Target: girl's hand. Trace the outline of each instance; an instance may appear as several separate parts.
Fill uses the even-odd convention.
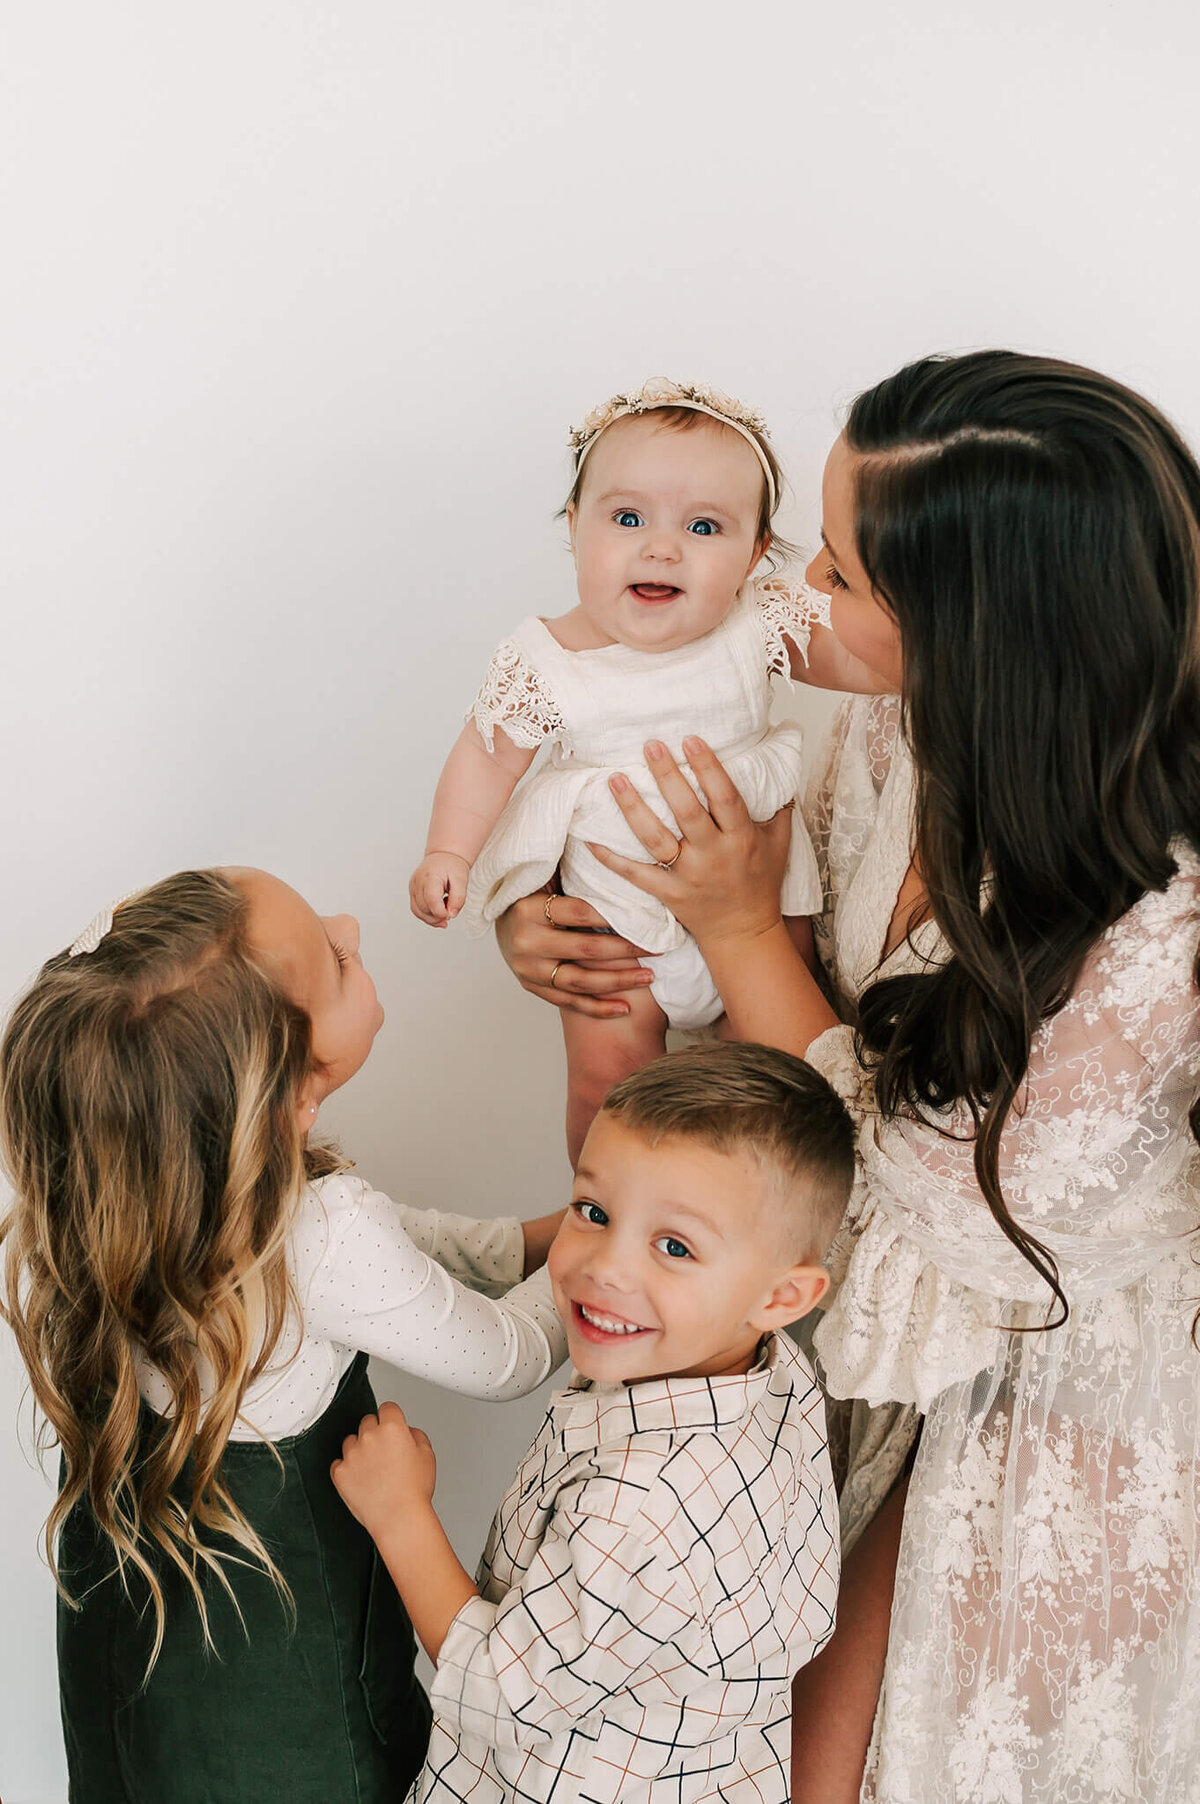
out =
[[[653,973],[638,963],[639,949],[627,940],[603,931],[607,924],[596,910],[581,899],[538,892],[513,904],[496,922],[496,936],[502,955],[525,989],[560,1008],[598,1017],[625,1016],[630,1009],[619,993],[649,985]]]
[[[444,928],[460,912],[465,901],[470,867],[468,860],[456,853],[435,851],[426,855],[413,873],[410,882],[410,903],[413,914],[428,925]]]
[[[780,893],[791,840],[791,803],[765,823],[752,822],[741,796],[718,759],[702,740],[688,737],[682,745],[708,805],[704,806],[663,744],[653,740],[646,747],[647,763],[680,829],[679,837],[660,821],[625,776],[614,776],[609,786],[627,822],[657,863],[649,865],[623,857],[596,844],[589,847],[600,862],[663,902],[703,947],[717,941],[755,938],[781,923]]]
[[[410,1428],[401,1409],[393,1402],[383,1403],[377,1416],[365,1416],[357,1433],[344,1439],[341,1458],[333,1463],[330,1470],[333,1483],[353,1515],[378,1541],[398,1514],[431,1506],[437,1465],[429,1439],[421,1430]]]

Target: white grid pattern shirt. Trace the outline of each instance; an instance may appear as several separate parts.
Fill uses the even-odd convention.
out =
[[[786,1804],[789,1797],[790,1677],[822,1647],[833,1629],[839,1570],[837,1508],[830,1477],[822,1396],[802,1355],[789,1342],[771,1336],[756,1367],[747,1375],[598,1386],[579,1377],[556,1397],[493,1522],[479,1574],[480,1594],[459,1611],[441,1649],[432,1694],[435,1719],[427,1762],[409,1797],[420,1804],[504,1804],[513,1799],[585,1804],[717,1800]]]

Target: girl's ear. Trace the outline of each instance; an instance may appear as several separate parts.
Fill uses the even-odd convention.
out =
[[[576,523],[577,517],[577,504],[573,501],[568,501],[564,509],[568,524],[568,529],[571,548],[573,554],[575,550]]]
[[[750,1319],[752,1325],[768,1331],[779,1330],[807,1315],[822,1300],[830,1286],[830,1274],[820,1265],[795,1265],[779,1280],[768,1297]]]
[[[746,574],[748,578],[767,554],[773,542],[773,536],[768,530],[758,542]]]

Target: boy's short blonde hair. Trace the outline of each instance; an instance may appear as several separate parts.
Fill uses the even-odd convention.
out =
[[[772,1175],[782,1199],[779,1225],[791,1254],[808,1263],[822,1260],[845,1213],[854,1177],[856,1129],[847,1108],[828,1082],[810,1065],[792,1054],[753,1043],[723,1043],[694,1046],[664,1055],[617,1084],[605,1100],[603,1111],[653,1143],[671,1137],[691,1139],[722,1153],[749,1151]]]

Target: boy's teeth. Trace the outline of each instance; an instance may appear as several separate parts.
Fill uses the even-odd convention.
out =
[[[580,1304],[580,1313],[588,1323],[605,1331],[619,1334],[636,1332],[640,1331],[636,1324],[617,1322],[599,1315]]]

